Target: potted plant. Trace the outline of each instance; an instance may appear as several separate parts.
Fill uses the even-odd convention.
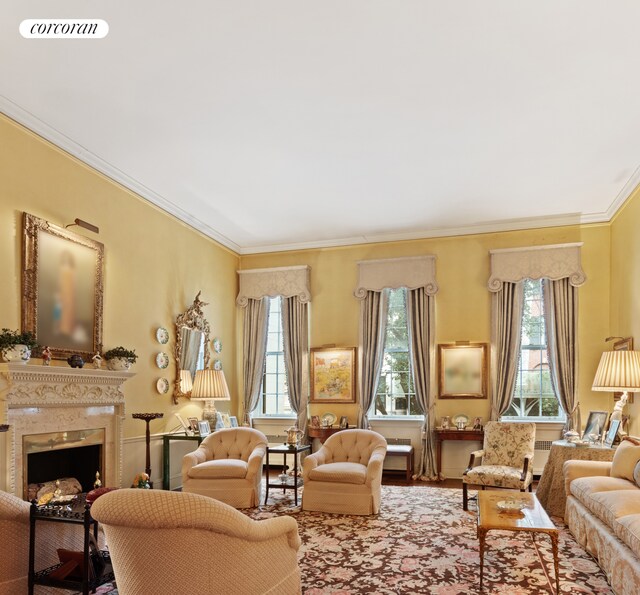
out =
[[[37,346],[37,342],[33,333],[27,331],[22,333],[4,328],[0,333],[0,354],[5,362],[14,362],[26,364],[29,360],[31,356],[31,351]]]
[[[130,350],[121,346],[105,351],[104,357],[107,363],[107,369],[118,371],[125,371],[129,369],[131,365],[135,363],[138,357],[134,350]]]

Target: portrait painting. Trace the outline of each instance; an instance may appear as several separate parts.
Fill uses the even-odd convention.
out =
[[[356,347],[350,348],[311,348],[311,402],[322,403],[355,403],[355,373]]]
[[[104,249],[101,243],[72,232],[26,213],[23,220],[23,256],[24,260],[22,324],[23,330],[34,332],[38,344],[49,346],[54,359],[64,359],[73,354],[79,354],[87,360],[102,348],[102,310],[103,288],[102,274]]]
[[[467,343],[463,344],[438,344],[439,372],[439,398],[487,398],[487,343]]]

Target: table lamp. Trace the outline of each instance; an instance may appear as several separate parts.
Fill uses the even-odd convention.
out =
[[[203,412],[203,419],[209,421],[212,430],[216,427],[217,413],[213,402],[220,400],[230,401],[230,395],[223,370],[208,369],[196,370],[196,372],[191,393],[191,400],[205,400],[205,406]]]
[[[192,391],[193,385],[193,379],[192,374],[190,370],[180,370],[180,389],[183,395],[187,395]]]
[[[622,420],[622,411],[627,401],[629,391],[634,392],[640,390],[640,351],[608,351],[603,353],[592,386],[592,391],[622,391],[622,396],[614,407],[610,420]]]

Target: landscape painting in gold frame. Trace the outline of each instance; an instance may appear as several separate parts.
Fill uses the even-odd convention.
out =
[[[480,399],[487,398],[487,385],[488,381],[487,362],[487,355],[488,345],[484,343],[470,343],[438,344],[439,375],[439,398],[476,398]]]
[[[311,390],[310,403],[355,403],[356,347],[349,348],[311,348]]]
[[[22,330],[34,333],[40,346],[49,346],[54,359],[65,359],[74,354],[80,354],[86,361],[102,347],[103,270],[104,248],[103,244],[57,226],[25,212],[23,218]]]

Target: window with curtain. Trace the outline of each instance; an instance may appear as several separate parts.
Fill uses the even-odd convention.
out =
[[[289,400],[284,357],[283,334],[280,297],[270,298],[270,304],[268,322],[268,333],[264,372],[260,401],[258,410],[262,416],[285,416],[295,417],[295,414],[291,408]]]
[[[521,345],[518,368],[512,402],[510,406],[502,416],[502,420],[541,421],[565,421],[566,417],[552,385],[548,356],[543,303],[542,280],[524,279],[524,300],[522,320]]]
[[[417,404],[412,371],[411,370],[407,321],[406,288],[390,289],[383,363],[375,399],[370,413],[370,417],[397,417],[420,416],[421,412]]]

